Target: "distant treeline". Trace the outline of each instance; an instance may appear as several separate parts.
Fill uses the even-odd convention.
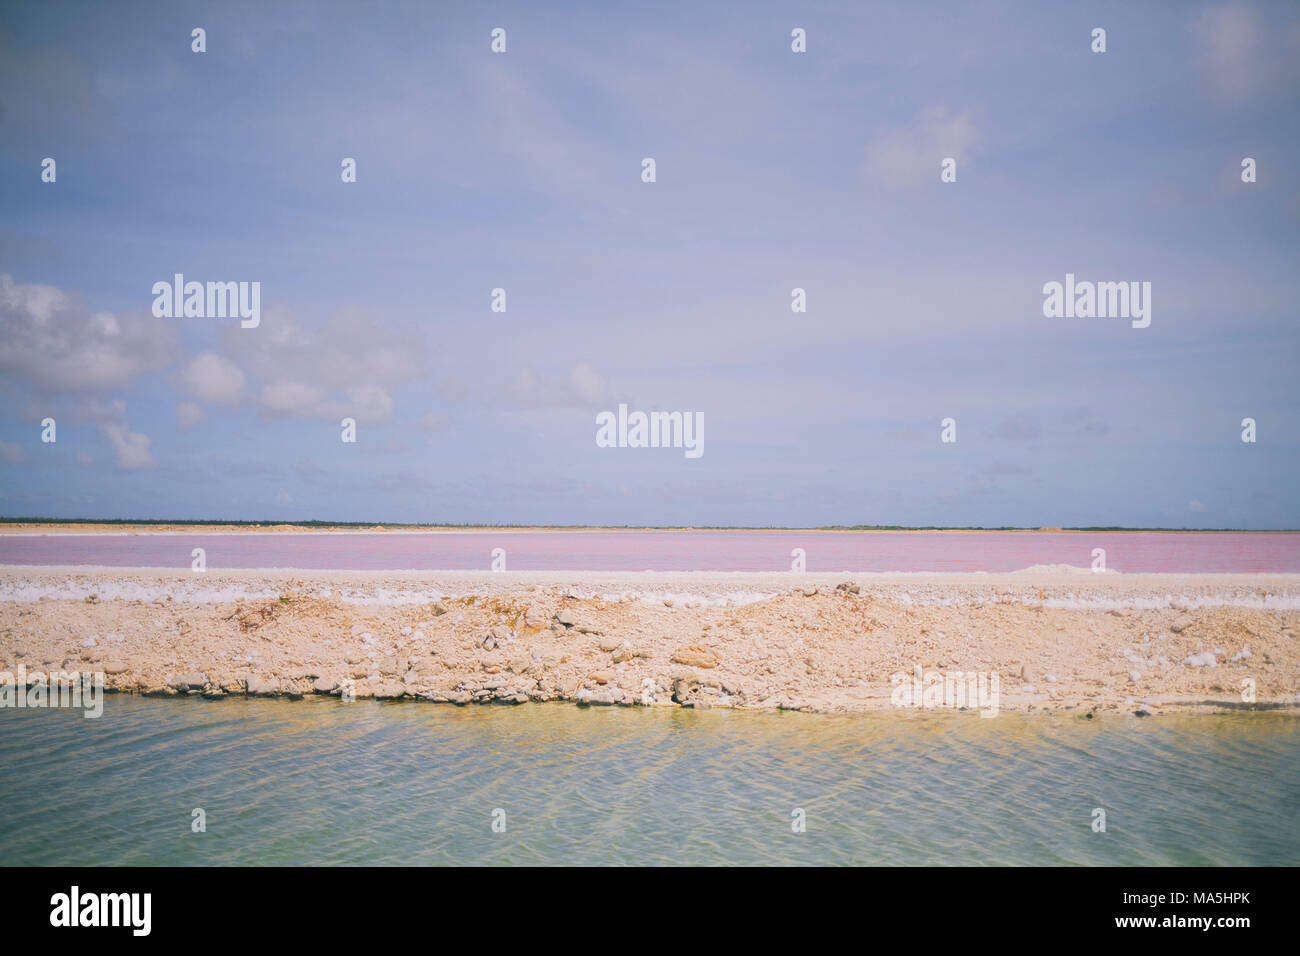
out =
[[[1181,528],[1102,526],[1065,527],[973,526],[831,525],[812,528],[781,526],[727,526],[559,525],[472,523],[410,523],[374,521],[278,520],[168,519],[10,517],[0,516],[0,524],[40,524],[146,526],[172,525],[187,526],[259,527],[272,526],[311,528],[373,528],[418,529],[453,528],[476,529],[619,530],[700,530],[723,531],[735,530],[774,531],[832,530],[839,531],[975,531],[1018,532],[1022,531],[1119,532],[1245,532],[1250,529],[1218,528]],[[1271,529],[1260,533],[1295,533],[1295,529]]]

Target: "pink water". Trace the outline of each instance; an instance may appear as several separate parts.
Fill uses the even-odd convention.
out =
[[[204,548],[208,568],[279,568],[355,570],[490,570],[493,548],[504,548],[507,570],[648,570],[789,571],[792,548],[805,549],[807,571],[1012,571],[1035,565],[1060,564],[1091,567],[1093,548],[1104,548],[1107,567],[1124,572],[1300,572],[1300,533],[1042,533],[719,531],[519,531],[513,532],[393,533],[248,533],[210,534],[0,535],[0,565],[86,565],[189,568],[193,548]]]

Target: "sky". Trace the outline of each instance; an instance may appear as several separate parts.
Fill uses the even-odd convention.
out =
[[[0,3],[0,516],[686,526],[942,525],[1300,528],[1300,331],[1300,7],[1292,3],[557,3]],[[260,325],[244,329],[237,318],[154,316],[154,284],[179,273],[189,281],[260,282]],[[704,450],[598,446],[596,416],[619,407],[702,416]],[[1045,283],[1150,282],[1151,319],[1045,317]],[[343,182],[343,159],[356,160],[356,182]],[[1255,160],[1256,182],[1241,181],[1245,157]]]

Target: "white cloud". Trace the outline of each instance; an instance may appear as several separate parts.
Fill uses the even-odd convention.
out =
[[[926,110],[918,114],[910,125],[882,134],[866,147],[867,163],[875,172],[892,183],[916,183],[929,179],[939,183],[941,161],[948,156],[957,159],[959,178],[971,147],[977,139],[977,132],[968,112],[953,115],[945,108],[939,107]]]
[[[534,405],[548,403],[552,400],[554,390],[549,388],[531,367],[524,366],[518,369],[513,377],[505,386],[505,391],[509,397],[522,404]]]
[[[322,402],[324,396],[321,389],[298,382],[280,382],[263,387],[258,399],[260,406],[265,413],[275,416],[298,417],[309,417],[314,409]]]
[[[296,503],[295,499],[286,491],[282,489],[277,492],[274,501],[277,506],[285,507],[293,505]]]
[[[227,339],[228,353],[262,385],[257,401],[263,415],[304,419],[336,420],[347,415],[360,422],[377,423],[390,419],[394,405],[389,389],[394,385],[422,377],[428,364],[423,347],[415,338],[398,333],[349,310],[311,331],[301,326],[283,311],[267,313],[257,336],[231,334]]]
[[[1296,58],[1300,53],[1300,25],[1297,21],[1264,23],[1253,8],[1242,2],[1206,7],[1188,27],[1197,40],[1199,60],[1212,98],[1220,103],[1235,104],[1252,97],[1293,86],[1296,69]]]
[[[419,422],[421,427],[426,430],[433,431],[440,430],[447,427],[450,423],[450,419],[444,414],[430,412],[426,412],[420,417]]]
[[[106,423],[101,426],[101,431],[111,444],[116,454],[118,467],[124,470],[139,470],[156,468],[156,464],[151,453],[149,437],[141,433],[131,432],[124,423]]]
[[[326,417],[332,418],[349,415],[361,423],[377,423],[386,421],[391,417],[394,405],[393,400],[385,389],[379,386],[356,386],[347,390],[348,402],[331,403],[332,412]]]
[[[1202,513],[1206,511],[1206,506],[1198,499],[1192,499],[1188,504],[1188,511],[1196,513]]]
[[[535,177],[535,188],[580,195],[589,201],[607,195],[606,182],[595,171],[612,169],[617,161],[608,143],[565,116],[552,100],[521,74],[490,68],[481,70],[472,88],[485,90],[487,94],[474,114],[480,128],[479,133],[491,144],[489,155],[507,154],[515,161],[510,167]]]
[[[305,329],[281,310],[265,315],[258,335],[237,335],[238,328],[227,338],[231,354],[260,381],[267,383],[282,381],[312,381],[328,391],[362,385],[388,385],[417,378],[424,373],[427,363],[422,345],[412,337],[403,336],[355,311],[347,311],[314,330]]]
[[[468,394],[468,386],[463,382],[454,378],[447,378],[442,383],[440,387],[440,391],[443,397],[448,401],[452,403],[458,403],[464,400]]]
[[[78,451],[76,454],[76,461],[80,466],[87,467],[93,465],[93,457],[84,451]]]
[[[73,393],[98,393],[125,388],[140,374],[164,367],[172,361],[178,349],[175,326],[146,314],[90,313],[80,298],[50,286],[17,283],[7,273],[0,276],[0,375],[42,394]]]
[[[530,366],[520,367],[504,387],[505,396],[514,403],[535,407],[542,406],[594,407],[608,403],[610,392],[606,379],[587,363],[578,363],[571,368],[567,381],[549,381],[543,378]]]
[[[570,382],[579,399],[587,404],[596,405],[605,403],[608,393],[606,379],[586,363],[578,363],[572,370],[570,376]]]
[[[324,390],[301,382],[287,381],[265,386],[259,395],[259,406],[264,414],[273,417],[337,421],[349,416],[364,424],[376,424],[388,421],[395,405],[387,390],[379,386],[356,386],[345,390],[346,399],[329,400]]]
[[[27,459],[24,450],[20,444],[10,442],[0,441],[0,460],[7,464],[21,464]]]
[[[99,424],[107,422],[120,421],[125,413],[125,402],[121,399],[108,399],[91,396],[77,400],[72,406],[69,416],[74,423],[83,424]]]
[[[176,404],[175,414],[178,425],[183,428],[195,427],[204,424],[207,419],[203,409],[195,403],[186,401]]]
[[[230,361],[213,352],[205,352],[195,357],[184,373],[184,384],[191,393],[205,403],[233,408],[238,407],[241,399],[245,380],[244,373]]]

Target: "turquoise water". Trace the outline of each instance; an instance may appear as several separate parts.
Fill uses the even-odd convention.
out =
[[[394,702],[231,700],[216,702],[110,696],[98,721],[70,711],[0,710],[0,846],[5,864],[766,864],[1296,864],[1300,858],[1300,717],[1264,714],[1084,720],[1076,717],[848,716],[576,707],[568,704],[464,707]],[[1093,808],[1106,810],[1107,833],[1092,833]],[[207,832],[191,832],[192,809],[205,810]],[[806,833],[791,831],[794,809],[806,811]],[[493,832],[493,813],[504,810],[505,832]]]

